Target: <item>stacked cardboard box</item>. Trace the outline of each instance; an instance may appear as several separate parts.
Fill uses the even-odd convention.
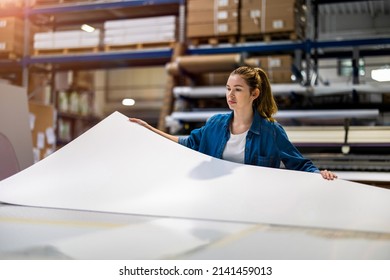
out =
[[[213,37],[235,35],[237,35],[239,30],[238,25],[239,0],[216,0],[212,1],[208,0],[187,0],[187,38]]]
[[[174,42],[176,39],[176,16],[161,16],[159,17],[152,17],[135,19],[117,20],[106,21],[104,24],[105,33],[104,38],[104,44],[107,46],[116,46],[146,43]]]
[[[271,83],[291,83],[291,77],[292,73],[291,68],[293,61],[291,55],[271,55],[269,56],[265,56],[253,57],[246,60],[245,63],[249,65],[262,68],[267,74]]]
[[[30,122],[30,126],[32,135],[33,145],[34,159],[34,163],[44,158],[54,152],[56,147],[55,124],[55,109],[53,105],[47,105],[39,103],[33,102],[29,102]]]
[[[301,0],[241,0],[240,23],[241,35],[268,34],[273,34],[283,32],[297,32],[297,18],[301,16],[297,13],[302,13],[303,9],[297,9],[300,4]]]
[[[264,16],[265,18],[264,23],[265,21],[264,31],[265,33],[278,32],[291,32],[295,31],[295,15],[294,10],[295,0],[274,0],[270,1],[262,0],[266,2]]]
[[[24,31],[23,22],[21,19],[14,17],[6,17],[4,18],[0,18],[0,54],[14,54],[20,56],[23,54],[23,29]]]
[[[241,0],[240,21],[241,25],[240,26],[241,31],[241,35],[259,34],[264,32],[263,28],[264,24],[262,24],[263,16],[262,14],[263,10],[262,4],[263,0]]]

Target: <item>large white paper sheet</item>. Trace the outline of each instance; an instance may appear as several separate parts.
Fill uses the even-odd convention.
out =
[[[21,172],[0,182],[0,201],[20,205],[146,215],[227,221],[274,224],[390,233],[390,194],[388,190],[342,180],[326,181],[319,174],[258,167],[232,163],[207,156],[172,142],[136,124],[129,122],[127,117],[117,111],[78,138],[52,155]]]
[[[146,216],[44,208],[0,205],[0,259],[111,259],[115,260],[122,259],[238,259],[346,259],[350,260],[367,259],[374,260],[378,259],[390,260],[390,233],[373,233],[350,231],[277,226],[258,224],[199,220],[198,219],[162,218]]]

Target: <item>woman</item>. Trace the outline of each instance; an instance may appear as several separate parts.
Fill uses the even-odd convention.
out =
[[[162,132],[139,119],[131,118],[129,120],[137,123],[175,142],[211,156],[235,162],[260,166],[279,168],[282,162],[287,169],[320,173],[323,178],[330,180],[337,178],[335,174],[326,170],[320,171],[310,160],[303,157],[293,144],[289,140],[282,126],[272,117],[277,111],[277,106],[274,100],[267,75],[262,69],[243,66],[233,71],[229,76],[226,86],[226,97],[231,113],[215,115],[209,119],[203,127],[193,130],[187,137],[179,137]]]

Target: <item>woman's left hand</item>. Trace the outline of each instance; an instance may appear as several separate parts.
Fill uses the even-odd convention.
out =
[[[330,180],[334,180],[334,179],[338,178],[338,176],[330,171],[326,170],[321,170],[320,173],[324,179]]]

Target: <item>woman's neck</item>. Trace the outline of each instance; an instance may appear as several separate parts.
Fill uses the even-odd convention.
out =
[[[253,113],[252,109],[247,111],[234,111],[234,117],[233,117],[230,129],[232,134],[239,134],[243,133],[249,129],[252,123],[253,119]]]

